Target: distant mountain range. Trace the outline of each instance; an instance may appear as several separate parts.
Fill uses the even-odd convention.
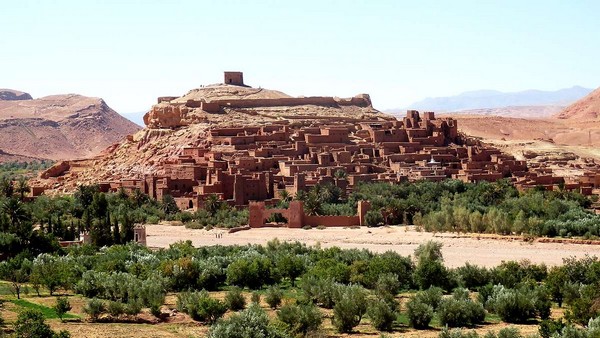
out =
[[[408,109],[413,109],[423,111],[451,112],[487,108],[496,108],[522,106],[566,106],[576,101],[589,94],[594,89],[590,89],[578,86],[552,91],[530,90],[515,92],[502,92],[494,90],[482,90],[465,92],[456,96],[427,98],[412,104],[405,108],[391,109],[386,111],[395,112],[402,111]]]

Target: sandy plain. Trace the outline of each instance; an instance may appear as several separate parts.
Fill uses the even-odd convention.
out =
[[[366,249],[376,252],[395,251],[402,255],[411,255],[419,245],[431,240],[443,243],[443,255],[447,266],[454,267],[463,265],[467,262],[488,267],[492,267],[509,260],[529,260],[533,263],[544,263],[550,266],[562,264],[563,258],[600,255],[600,242],[593,244],[555,243],[546,243],[541,240],[526,241],[524,238],[468,234],[420,232],[413,226],[398,226],[374,228],[345,228],[309,229],[267,228],[253,229],[232,233],[219,229],[206,230],[190,229],[180,226],[159,224],[157,225],[147,225],[147,243],[149,247],[166,248],[171,244],[180,241],[191,240],[194,246],[264,244],[276,238],[282,241],[297,241],[310,245],[319,245],[324,248],[332,247]]]

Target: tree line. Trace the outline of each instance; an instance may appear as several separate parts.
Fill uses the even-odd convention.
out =
[[[265,245],[193,247],[189,241],[173,244],[169,248],[154,251],[134,244],[114,245],[99,251],[92,246],[73,247],[53,254],[43,253],[31,259],[24,253],[0,263],[0,277],[9,282],[17,297],[25,285],[54,294],[61,291],[81,294],[89,299],[84,310],[93,321],[103,316],[117,321],[135,315],[146,307],[159,318],[167,292],[177,293],[177,307],[194,319],[212,325],[210,337],[228,337],[227,332],[251,319],[261,322],[268,337],[286,337],[321,330],[324,318],[320,309],[332,309],[331,322],[338,332],[350,332],[366,318],[379,331],[395,331],[401,328],[398,319],[401,314],[408,318],[408,325],[416,329],[428,328],[435,317],[443,327],[472,327],[484,323],[489,312],[507,323],[539,322],[541,328],[554,334],[588,324],[589,320],[600,316],[600,310],[596,305],[600,300],[600,261],[595,257],[565,259],[563,266],[549,268],[544,265],[527,262],[505,262],[491,269],[469,264],[454,269],[444,266],[441,243],[430,242],[419,245],[412,257],[390,252],[378,254],[366,250],[310,247],[300,243],[285,243],[274,240]],[[261,319],[264,312],[258,306],[261,297],[277,312],[277,321]],[[558,321],[549,319],[552,303],[565,308],[565,317]],[[239,296],[243,289],[254,292],[250,306]],[[208,291],[228,290],[224,300],[213,298]],[[294,290],[295,297],[284,301],[283,289]],[[402,307],[399,294],[409,291],[411,295]],[[228,309],[239,313],[226,320],[220,319]]]

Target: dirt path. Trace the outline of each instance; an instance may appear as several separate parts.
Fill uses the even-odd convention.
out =
[[[571,256],[582,257],[586,255],[600,256],[600,245],[561,243],[530,243],[519,240],[480,239],[454,234],[437,234],[416,231],[413,227],[393,227],[371,228],[362,227],[353,229],[331,228],[322,230],[314,229],[309,230],[280,228],[271,228],[253,229],[230,234],[223,230],[199,230],[187,229],[182,226],[160,225],[147,225],[147,244],[151,247],[166,247],[178,241],[191,240],[194,246],[223,245],[264,244],[277,237],[280,241],[298,241],[311,245],[319,244],[323,247],[331,247],[367,249],[376,252],[394,251],[404,255],[411,255],[419,244],[432,240],[443,242],[443,254],[447,265],[451,267],[461,266],[466,262],[489,267],[496,266],[503,261],[528,259],[535,263],[545,263],[549,265],[558,265],[562,263],[562,259]],[[222,234],[219,239],[216,234]]]

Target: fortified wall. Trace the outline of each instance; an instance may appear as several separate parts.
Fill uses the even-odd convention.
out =
[[[231,109],[255,109],[277,107],[315,106],[328,107],[352,107],[373,108],[369,94],[360,94],[350,98],[326,97],[317,96],[305,97],[247,98],[242,97],[236,98],[229,97],[224,99],[214,98],[189,99],[184,102],[180,102],[178,97],[168,96],[159,97],[156,104],[144,117],[144,122],[148,128],[175,128],[196,123],[201,123],[207,120],[206,114],[212,114],[223,113]],[[223,86],[238,86],[251,88],[243,84],[243,72],[225,72]]]

